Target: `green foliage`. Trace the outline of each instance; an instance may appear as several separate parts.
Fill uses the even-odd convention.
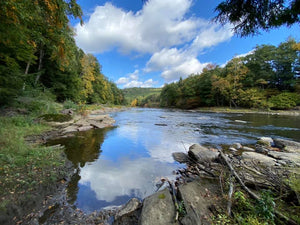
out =
[[[261,194],[261,197],[259,201],[255,201],[250,199],[241,191],[234,192],[234,200],[233,205],[234,217],[235,223],[240,224],[246,225],[251,224],[251,225],[266,224],[274,224],[274,210],[275,204],[271,192],[267,191],[263,191]]]
[[[64,122],[69,121],[73,118],[72,117],[71,115],[57,114],[45,114],[39,117],[40,118],[48,122]]]
[[[267,221],[272,224],[274,221],[275,214],[274,213],[275,203],[271,192],[269,191],[264,191],[261,193],[261,197],[259,201],[258,200],[256,205],[255,203],[255,210],[259,217]]]
[[[286,92],[275,96],[272,96],[269,100],[269,101],[272,105],[271,108],[274,109],[290,109],[294,107],[298,104],[299,106],[299,103],[300,95],[296,93],[290,93]]]
[[[72,109],[76,110],[78,107],[78,105],[71,100],[68,99],[64,101],[63,106],[64,109]]]
[[[279,0],[265,1],[261,0],[255,1],[255,4],[249,3],[249,1],[243,0],[230,0],[221,2],[215,9],[218,13],[215,20],[225,24],[229,22],[234,24],[234,32],[242,36],[246,36],[255,34],[259,33],[259,29],[268,30],[272,28],[277,27],[284,25],[291,25],[300,22],[299,15],[299,3],[297,0],[287,1]]]
[[[182,201],[180,201],[178,205],[178,209],[179,217],[182,218],[187,214],[187,213],[183,199]]]
[[[223,106],[252,108],[275,109],[290,109],[299,104],[299,83],[296,79],[296,75],[299,71],[300,57],[300,45],[295,40],[290,38],[285,42],[281,43],[278,47],[267,45],[257,46],[253,52],[245,57],[235,58],[228,62],[224,68],[213,65],[209,65],[203,69],[201,74],[191,75],[185,79],[181,79],[177,82],[165,85],[161,93],[160,106],[165,107],[192,108],[207,106]],[[287,94],[280,94],[287,91],[294,92]]]
[[[121,104],[123,101],[121,92],[113,83],[108,81],[101,73],[101,66],[96,58],[89,54],[86,55],[82,50],[77,47],[74,38],[74,33],[69,24],[68,16],[81,19],[82,13],[80,6],[76,2],[76,0],[56,0],[50,1],[46,0],[36,1],[16,1],[4,0],[0,2],[0,18],[1,22],[0,33],[0,105],[7,105],[11,103],[25,91],[34,91],[34,88],[41,88],[50,90],[55,95],[55,99],[61,102],[70,99],[75,102],[83,101],[90,103],[108,103]],[[39,111],[46,107],[45,102],[35,102],[31,101],[28,107],[32,111]],[[96,85],[100,82],[102,85]],[[91,95],[95,92],[95,96]]]
[[[219,214],[213,218],[213,223],[211,224],[216,225],[228,225],[232,224],[232,221],[231,220],[227,215],[223,214]]]
[[[160,95],[162,89],[160,88],[140,88],[134,87],[136,88],[126,88],[122,90],[122,91],[124,95],[125,101],[127,104],[131,104],[131,103],[134,99],[138,99],[142,101],[145,100],[146,102],[146,98],[149,96]]]

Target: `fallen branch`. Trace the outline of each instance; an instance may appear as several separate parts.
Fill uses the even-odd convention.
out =
[[[231,214],[232,199],[233,189],[234,184],[233,183],[233,176],[234,175],[230,174],[229,181],[229,187],[228,198],[227,209],[227,213],[229,217]]]
[[[258,201],[260,198],[247,187],[246,186],[234,169],[230,162],[229,162],[227,158],[224,154],[221,149],[218,149],[219,152],[221,157],[224,161],[230,170],[231,172],[240,184],[243,189],[254,199]],[[293,225],[297,225],[297,223],[291,219],[287,217],[281,213],[279,211],[275,210],[275,215],[276,215],[281,218],[287,221],[289,225],[290,224]]]
[[[179,217],[179,207],[176,195],[176,191],[171,182],[167,179],[167,181],[169,184],[169,186],[171,190],[172,196],[176,211],[175,220],[175,222],[177,222]]]

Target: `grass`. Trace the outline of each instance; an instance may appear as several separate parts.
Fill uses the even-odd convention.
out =
[[[50,147],[34,146],[30,145],[25,141],[24,137],[28,135],[34,135],[42,133],[50,128],[46,125],[34,122],[34,117],[28,116],[0,117],[0,197],[1,201],[0,208],[0,213],[6,210],[6,205],[13,202],[17,203],[25,197],[31,195],[30,192],[34,193],[42,185],[50,185],[57,181],[58,177],[61,176],[60,169],[64,164],[64,160],[61,149],[54,149]]]

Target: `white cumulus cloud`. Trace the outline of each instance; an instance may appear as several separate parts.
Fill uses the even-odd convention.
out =
[[[106,51],[115,50],[124,53],[128,53],[148,54],[152,55],[143,72],[159,71],[167,83],[181,77],[185,77],[190,74],[200,72],[205,67],[206,63],[199,62],[197,56],[206,49],[228,40],[232,37],[233,33],[228,26],[222,27],[207,20],[197,17],[188,15],[194,0],[149,0],[139,12],[126,11],[113,5],[112,3],[106,3],[101,6],[97,6],[87,22],[83,26],[77,25],[75,27],[77,35],[75,38],[77,43],[84,51],[94,53],[102,53]],[[134,75],[131,77],[121,77],[116,83],[129,87],[135,85],[140,86],[154,84],[150,79],[147,83],[141,81]]]
[[[122,85],[123,88],[140,87],[152,87],[159,82],[152,80],[154,79],[149,79],[145,81],[141,81],[139,77],[139,71],[137,68],[133,73],[129,74],[128,73],[126,77],[120,77],[116,82],[116,84],[121,85]]]

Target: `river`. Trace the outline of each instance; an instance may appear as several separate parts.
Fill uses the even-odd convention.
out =
[[[75,137],[56,140],[52,144],[60,143],[66,146],[66,155],[76,168],[76,172],[68,186],[68,195],[69,203],[74,205],[86,212],[90,212],[112,206],[116,206],[126,203],[130,198],[135,197],[142,199],[155,192],[157,188],[156,183],[163,177],[174,179],[173,171],[184,166],[173,161],[172,152],[186,152],[191,144],[196,143],[211,146],[220,145],[224,147],[237,142],[246,145],[254,145],[258,137],[264,136],[285,138],[296,141],[300,141],[300,116],[286,116],[255,114],[245,114],[207,113],[175,110],[153,109],[141,109],[137,108],[121,112],[110,114],[116,121],[115,127],[76,133]]]

